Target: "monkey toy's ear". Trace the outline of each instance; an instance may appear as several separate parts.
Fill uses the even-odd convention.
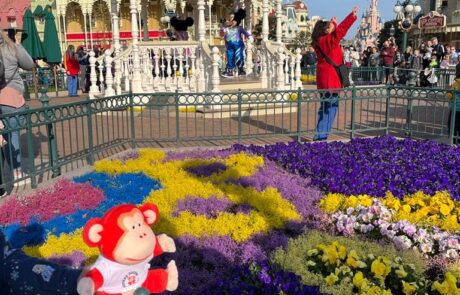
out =
[[[147,203],[140,207],[139,208],[139,209],[143,214],[147,223],[147,224],[151,225],[155,223],[158,219],[158,215],[159,211],[157,206],[153,204],[149,203]]]
[[[97,247],[100,243],[102,239],[102,233],[104,228],[102,224],[102,220],[99,218],[93,218],[88,221],[85,226],[83,230],[83,239],[86,244],[90,247]]]

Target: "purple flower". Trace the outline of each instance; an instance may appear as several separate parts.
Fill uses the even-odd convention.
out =
[[[437,191],[447,190],[456,200],[460,200],[460,148],[455,147],[430,141],[420,141],[408,139],[400,140],[388,136],[374,138],[354,139],[347,143],[340,142],[320,143],[305,143],[291,142],[287,144],[279,143],[263,147],[234,145],[233,149],[262,155],[274,161],[291,172],[311,179],[311,183],[323,192],[342,193],[348,195],[366,194],[382,198],[388,190],[398,197],[414,193],[420,190],[427,194],[433,194]]]
[[[227,169],[227,167],[224,163],[218,162],[215,162],[205,165],[198,166],[186,169],[187,172],[197,176],[200,177],[207,177],[214,174],[219,173]]]

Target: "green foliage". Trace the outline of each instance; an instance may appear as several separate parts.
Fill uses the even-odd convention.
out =
[[[309,31],[305,32],[306,31],[300,31],[295,38],[292,43],[292,47],[297,48],[301,48],[303,51],[309,47],[311,42],[311,34]]]
[[[359,256],[366,256],[372,253],[375,257],[384,256],[393,258],[399,256],[404,264],[412,264],[414,267],[414,276],[422,278],[427,268],[426,261],[419,255],[415,252],[410,250],[404,251],[398,251],[391,245],[380,245],[376,243],[364,241],[358,238],[337,237],[329,235],[323,232],[316,231],[312,231],[294,239],[290,240],[286,249],[279,249],[273,253],[271,258],[273,263],[279,264],[285,270],[301,276],[303,284],[313,286],[321,286],[321,291],[325,293],[342,295],[353,294],[353,283],[349,280],[344,280],[336,285],[330,286],[325,283],[323,275],[310,271],[306,262],[311,258],[308,255],[308,251],[315,248],[318,244],[329,244],[336,240],[342,244],[349,250],[355,250]]]
[[[269,40],[276,40],[276,17],[273,15],[272,15],[268,17],[269,23]],[[263,20],[261,19],[260,18],[258,22],[255,26],[253,32],[254,37],[257,39],[261,39],[262,37],[262,26]]]

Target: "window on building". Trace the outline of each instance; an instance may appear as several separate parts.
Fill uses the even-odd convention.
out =
[[[455,24],[459,24],[460,22],[460,10],[455,10],[452,14],[452,23]]]
[[[301,22],[304,22],[305,20],[303,14],[300,18]]]
[[[430,11],[435,11],[436,9],[436,4],[437,0],[430,0]]]

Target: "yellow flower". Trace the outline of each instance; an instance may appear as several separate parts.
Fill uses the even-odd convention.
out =
[[[363,285],[364,284],[365,284],[367,280],[364,277],[364,276],[362,272],[358,272],[354,275],[353,280],[353,285],[358,288],[361,289]]]
[[[398,277],[398,278],[402,279],[406,277],[407,276],[407,272],[405,271],[403,266],[400,266],[399,269],[398,268],[395,272]]]
[[[348,256],[346,262],[347,265],[353,268],[357,268],[359,265],[359,257],[355,250],[351,250],[348,254]]]
[[[408,283],[404,281],[402,282],[403,286],[403,293],[406,295],[412,295],[416,292],[417,288],[416,284],[414,283]]]
[[[345,197],[343,195],[339,194],[328,194],[320,201],[319,205],[320,209],[329,214],[334,213],[340,210],[342,204]]]
[[[334,285],[339,279],[335,274],[331,273],[330,275],[325,278],[325,282],[329,285]]]
[[[440,294],[445,295],[456,295],[460,294],[460,292],[456,284],[457,283],[456,278],[451,274],[452,273],[446,272],[445,277],[445,279],[443,283],[439,283],[438,281],[434,282],[432,286],[432,290],[438,291]]]
[[[451,211],[451,208],[448,207],[450,206],[443,204],[440,206],[440,210],[441,214],[443,214],[445,216],[449,215]]]
[[[381,256],[380,256],[372,262],[371,266],[371,270],[375,277],[381,280],[384,280],[391,270],[391,263],[389,259],[385,257]]]
[[[411,213],[411,209],[410,205],[406,205],[408,204],[402,206],[402,210],[406,213]]]

